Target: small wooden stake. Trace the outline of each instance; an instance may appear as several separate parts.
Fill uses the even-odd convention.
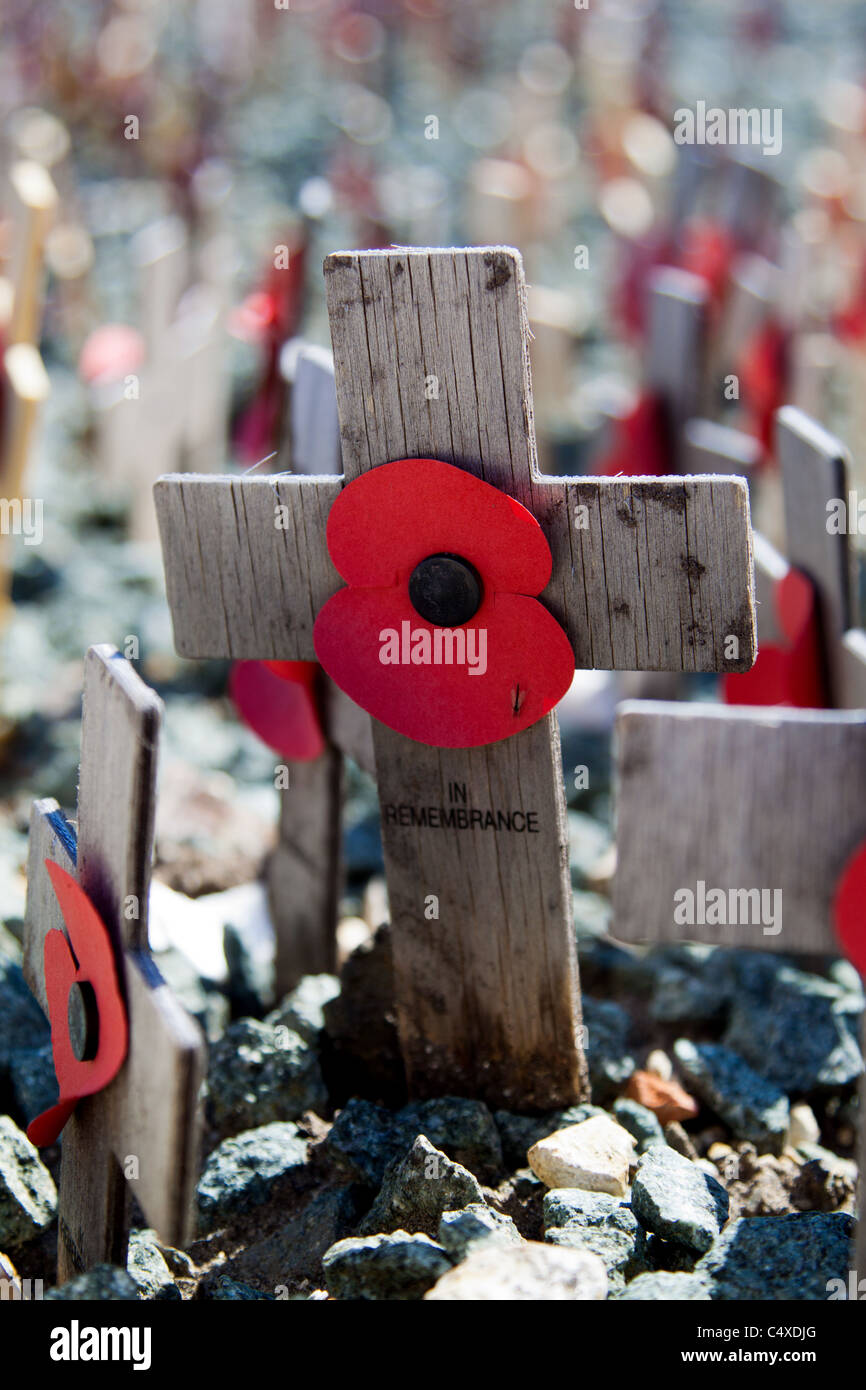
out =
[[[13,164],[9,177],[13,196],[13,218],[14,226],[10,276],[14,289],[13,307],[6,339],[8,344],[26,343],[33,345],[37,343],[42,314],[45,240],[58,202],[57,192],[48,170],[33,161],[23,160]]]
[[[204,1073],[204,1043],[199,1029],[163,982],[148,952],[147,918],[152,845],[156,754],[162,703],[112,647],[91,647],[86,658],[77,836],[54,801],[35,802],[32,810],[24,948],[24,975],[41,1005],[46,1008],[43,948],[48,931],[65,927],[45,866],[48,858],[76,877],[114,938],[129,1020],[129,1051],[120,1072],[106,1089],[80,1102],[63,1132],[59,1218],[58,1281],[106,1261],[125,1265],[127,1179],[147,1219],[168,1243],[182,1246],[189,1232],[189,1215],[197,1172],[199,1127],[198,1092]]]
[[[613,888],[613,935],[625,941],[692,941],[797,953],[839,954],[842,948],[835,929],[834,898],[847,862],[866,841],[866,714],[780,709],[755,710],[628,701],[620,706],[616,728],[617,865]],[[738,907],[719,923],[698,910],[699,901],[718,888]],[[695,921],[687,924],[674,917],[684,888],[694,893]],[[857,1270],[866,1269],[866,1227],[861,1201],[857,1251]],[[860,1164],[866,1160],[866,1125],[861,1120],[858,1144]],[[866,1082],[860,1081],[861,1116],[866,1108]],[[860,1035],[866,1052],[866,1025]]]

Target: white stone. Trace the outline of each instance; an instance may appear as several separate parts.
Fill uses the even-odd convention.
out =
[[[443,1275],[425,1295],[426,1301],[576,1301],[603,1300],[607,1297],[608,1279],[603,1261],[594,1253],[534,1242],[526,1242],[520,1246],[485,1245],[471,1253],[464,1261]]]
[[[667,1053],[660,1049],[655,1049],[649,1053],[645,1065],[645,1070],[665,1081],[670,1081],[673,1077],[673,1065]]]
[[[634,1161],[634,1139],[626,1130],[607,1115],[598,1115],[558,1131],[536,1143],[528,1152],[528,1162],[535,1175],[550,1188],[567,1187],[608,1193],[615,1196],[623,1196],[627,1193],[629,1165]]]
[[[787,1147],[795,1148],[804,1143],[810,1143],[815,1144],[820,1142],[820,1127],[810,1105],[801,1102],[791,1106],[788,1132],[786,1142]]]

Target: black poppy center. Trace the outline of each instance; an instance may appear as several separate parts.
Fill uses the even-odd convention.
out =
[[[474,567],[460,556],[444,553],[429,556],[420,562],[412,572],[409,582],[409,596],[414,607],[421,617],[434,626],[452,628],[467,623],[476,613],[481,603],[483,592],[481,579]]]

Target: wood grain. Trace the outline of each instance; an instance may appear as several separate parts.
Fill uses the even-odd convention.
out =
[[[663,265],[651,272],[647,284],[647,310],[648,314],[646,376],[649,389],[660,397],[665,411],[673,455],[670,465],[670,472],[683,472],[682,431],[687,421],[707,413],[706,386],[708,339],[709,292],[706,281],[691,272]]]
[[[629,702],[621,705],[616,724],[616,781],[617,869],[614,884],[614,936],[627,941],[684,939],[773,950],[839,953],[830,910],[835,887],[848,857],[866,837],[866,717],[858,714],[776,708],[761,710]],[[674,922],[675,891],[695,888],[699,879],[709,888],[782,890],[782,931],[766,935],[762,925],[680,925]]]
[[[76,875],[76,842],[74,829],[65,818],[57,802],[50,798],[32,802],[29,831],[27,881],[22,968],[27,984],[47,1016],[48,1002],[45,988],[43,959],[45,938],[50,930],[64,930],[63,916],[45,867],[45,860],[51,860],[72,875]]]
[[[118,944],[143,949],[147,947],[147,914],[153,840],[157,746],[162,715],[162,702],[113,646],[92,646],[86,654],[78,808],[78,880]]]
[[[374,723],[373,730],[393,933],[399,1031],[411,1090],[416,1094],[468,1093],[517,1109],[560,1105],[586,1092],[586,1070],[579,1043],[580,1012],[568,866],[565,809],[555,717],[551,716],[505,743],[466,751],[427,748]],[[458,463],[494,484],[530,501],[534,448],[522,272],[516,252],[495,249],[464,252],[392,252],[332,255],[325,262],[325,276],[335,358],[344,468],[347,480],[393,458],[429,455]],[[454,796],[468,812],[536,812],[538,830],[431,828],[429,808],[456,811]],[[429,400],[425,386],[431,374],[438,378],[439,400]],[[438,899],[438,919],[427,916],[432,898]],[[427,824],[406,827],[412,813]]]
[[[330,745],[315,761],[290,764],[289,787],[280,792],[280,819],[277,845],[267,861],[266,876],[269,904],[276,935],[276,988],[279,999],[290,991],[304,974],[334,973],[336,968],[336,927],[343,876],[341,848],[342,756]]]
[[[805,572],[816,587],[826,669],[834,705],[841,702],[843,677],[840,644],[846,629],[856,626],[854,566],[854,551],[846,534],[832,534],[828,529],[827,502],[839,498],[847,504],[851,459],[842,443],[795,407],[784,407],[776,415],[776,450],[783,482],[787,558],[791,564]]]
[[[177,650],[184,657],[203,658],[315,660],[311,629],[320,607],[343,585],[326,552],[325,527],[328,509],[340,490],[340,480],[278,475],[239,477],[179,475],[162,478],[155,484],[154,495],[165,567],[167,591]],[[287,529],[276,527],[276,507],[286,507]]]
[[[294,472],[306,475],[341,475],[342,469],[333,361],[329,352],[312,344],[303,344],[297,355],[290,397],[291,468]]]
[[[465,251],[364,253],[363,272],[354,252],[328,257],[325,268],[338,378],[343,463],[347,482],[364,470],[364,460],[434,456],[468,469],[532,509],[551,545],[554,572],[542,598],[568,633],[578,668],[705,671],[750,669],[755,651],[748,489],[743,479],[713,477],[657,479],[545,479],[537,472],[526,344],[525,286],[518,254],[501,248]],[[256,478],[162,478],[155,489],[176,646],[185,657],[312,659],[312,617],[340,583],[327,555],[323,530],[339,481],[279,476]],[[298,526],[288,533],[272,531],[274,500],[297,507]],[[728,636],[738,638],[738,656],[725,656]],[[428,399],[428,378],[436,377],[438,399]],[[282,604],[261,599],[279,593]]]

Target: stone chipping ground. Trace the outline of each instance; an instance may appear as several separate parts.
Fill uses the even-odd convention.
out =
[[[181,992],[210,1032],[210,1057],[203,1167],[197,1193],[196,1235],[185,1251],[167,1249],[136,1214],[126,1271],[103,1267],[55,1291],[57,1148],[38,1155],[21,1131],[52,1088],[47,1029],[21,978],[17,938],[9,923],[0,930],[0,1112],[0,1280],[43,1279],[48,1298],[470,1300],[523,1299],[827,1299],[836,1278],[847,1286],[855,1195],[856,1078],[862,1066],[857,1040],[862,998],[858,977],[843,962],[792,962],[758,953],[684,946],[638,951],[580,929],[592,1101],[547,1115],[521,1115],[458,1096],[410,1103],[404,1093],[393,1015],[390,933],[383,925],[348,956],[341,977],[308,976],[274,1008],[266,971],[254,969],[237,928],[233,974],[220,990],[188,976]]]

